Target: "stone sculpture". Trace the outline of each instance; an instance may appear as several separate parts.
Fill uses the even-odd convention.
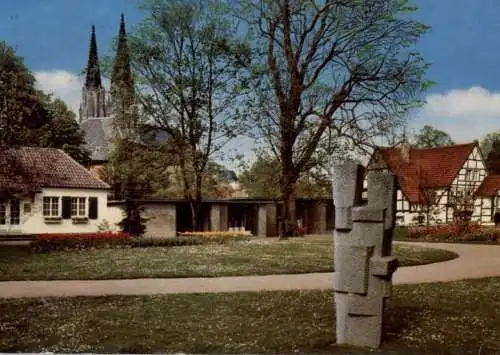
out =
[[[333,198],[335,207],[334,256],[335,275],[334,280],[337,343],[349,345],[375,348],[380,346],[382,337],[382,328],[385,299],[391,295],[392,275],[397,267],[397,259],[391,256],[392,237],[395,221],[396,186],[394,177],[390,172],[370,171],[367,176],[367,204],[363,205],[362,196],[364,173],[364,168],[351,160],[341,165],[335,166],[332,172]]]

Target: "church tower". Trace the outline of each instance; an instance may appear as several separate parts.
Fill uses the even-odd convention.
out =
[[[136,104],[134,83],[131,68],[125,26],[124,14],[121,15],[116,53],[111,75],[111,82],[110,89],[111,103],[115,133],[122,138],[134,136],[138,115]]]
[[[126,35],[124,15],[121,13],[121,17],[119,29],[118,42],[114,64],[112,69],[111,80],[111,86],[110,91],[113,102],[118,102],[113,106],[122,105],[127,106],[135,104],[135,93],[133,77],[132,75],[128,48]]]
[[[91,35],[88,62],[86,72],[85,84],[82,89],[82,99],[80,107],[79,118],[81,123],[91,118],[99,118],[108,116],[107,98],[105,89],[102,84],[101,75],[98,59],[97,48],[97,44],[95,32],[95,27],[93,24]]]

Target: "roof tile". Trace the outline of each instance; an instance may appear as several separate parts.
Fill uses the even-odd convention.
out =
[[[472,143],[433,148],[419,149],[413,148],[409,149],[409,160],[405,161],[400,148],[388,147],[381,147],[376,149],[374,156],[380,156],[397,178],[402,191],[410,202],[421,203],[425,200],[424,195],[425,189],[432,189],[449,186],[453,181],[457,175],[458,171],[462,167],[477,144],[474,142]]]
[[[31,190],[43,187],[74,188],[93,189],[110,189],[109,185],[91,174],[85,167],[81,165],[60,149],[50,148],[28,147],[20,147],[18,148],[10,148],[0,156],[0,184],[8,188],[22,189],[27,187]],[[13,161],[22,173],[18,174],[10,174],[8,171]]]

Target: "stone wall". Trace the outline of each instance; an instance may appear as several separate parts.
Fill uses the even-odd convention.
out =
[[[176,236],[177,229],[176,226],[177,219],[176,210],[176,204],[147,204],[143,205],[144,209],[142,216],[147,219],[146,226],[146,230],[145,234],[148,236],[161,237],[169,237]]]

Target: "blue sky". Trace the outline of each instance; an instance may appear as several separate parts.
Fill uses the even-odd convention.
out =
[[[438,84],[429,90],[425,108],[412,118],[411,128],[418,129],[427,123],[445,130],[458,142],[480,139],[482,135],[489,131],[500,129],[500,0],[414,0],[420,9],[415,18],[433,27],[432,31],[423,38],[417,48],[432,65],[427,76]],[[111,40],[117,34],[120,12],[124,13],[129,30],[143,18],[143,13],[137,9],[138,0],[19,0],[14,1],[2,1],[2,10],[0,14],[0,38],[16,48],[18,54],[24,57],[27,65],[36,75],[40,85],[44,90],[54,92],[75,109],[79,102],[81,81],[75,75],[81,72],[86,64],[90,26],[95,23],[100,57],[111,53]]]

